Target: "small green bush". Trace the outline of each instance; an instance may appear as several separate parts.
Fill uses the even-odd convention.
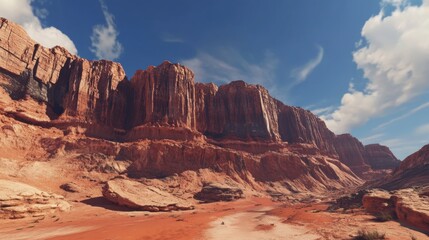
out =
[[[359,230],[357,236],[352,239],[357,240],[382,240],[386,239],[385,237],[385,233],[380,233],[376,230],[370,230],[372,231],[364,230]]]

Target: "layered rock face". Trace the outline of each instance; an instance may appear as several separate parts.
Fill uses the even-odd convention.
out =
[[[368,175],[374,174],[377,175],[376,171],[381,171],[378,175],[384,175],[384,171],[390,172],[399,166],[400,162],[393,154],[388,147],[377,144],[371,144],[364,146],[360,141],[349,134],[335,135],[334,142],[335,149],[338,154],[340,161],[350,167],[354,173],[363,178],[368,178]]]
[[[429,144],[424,146],[420,149],[420,150],[412,154],[406,158],[404,159],[399,168],[396,172],[398,173],[401,172],[411,169],[427,166],[429,163]]]
[[[336,156],[337,152],[334,145],[335,134],[330,131],[322,120],[310,112],[301,108],[293,107],[284,105],[280,102],[277,103],[280,109],[279,118],[279,130],[282,140],[292,143],[311,143],[319,147],[320,150],[324,153],[332,156]]]
[[[188,171],[197,172],[204,168],[219,175],[224,174],[238,183],[257,189],[263,189],[265,182],[281,182],[281,185],[298,192],[307,189],[323,191],[357,185],[362,182],[344,163],[356,173],[360,173],[371,170],[365,159],[365,150],[358,140],[350,136],[335,136],[317,116],[303,109],[287,106],[270,96],[267,90],[261,86],[248,84],[242,81],[235,81],[219,87],[213,84],[195,83],[192,71],[183,66],[166,61],[158,66],[140,70],[128,81],[120,64],[109,61],[89,61],[70,54],[61,47],[47,49],[37,44],[27,36],[21,27],[1,18],[0,31],[0,112],[0,133],[5,146],[17,147],[25,134],[10,135],[11,127],[5,123],[10,122],[56,132],[54,138],[39,132],[34,138],[34,146],[27,146],[30,150],[41,148],[48,158],[67,153],[85,155],[85,165],[102,172],[123,173],[135,178],[161,178]],[[111,166],[109,171],[99,169],[103,161]],[[97,152],[104,157],[94,156]],[[13,140],[16,144],[9,144]]]
[[[196,129],[195,104],[195,91],[194,76],[193,72],[183,66],[165,61],[164,63],[157,67],[150,66],[147,70],[141,70],[137,71],[131,80],[131,84],[133,97],[131,105],[131,111],[132,115],[130,121],[130,128],[148,123],[151,124],[158,124]]]
[[[360,141],[349,134],[344,134],[336,136],[335,141],[335,148],[338,154],[340,161],[342,162],[351,168],[351,170],[360,176],[362,176],[364,172],[370,171],[370,167],[365,161],[365,154],[364,147]]]
[[[400,165],[401,161],[397,159],[388,147],[380,145],[381,144],[368,144],[370,145],[365,145],[364,149],[366,162],[370,165],[372,169],[376,170],[383,169],[394,169],[398,167]]]
[[[389,190],[393,190],[403,188],[412,187],[427,186],[429,181],[429,145],[426,145],[416,152],[405,158],[400,165],[391,175],[387,176],[379,181],[374,182],[369,186],[377,187]]]
[[[221,138],[252,140],[259,140],[278,141],[280,138],[278,130],[278,111],[276,105],[276,100],[269,96],[268,91],[261,86],[257,85],[250,85],[242,81],[234,81],[226,85],[221,86],[215,91],[216,87],[211,84],[204,85],[202,84],[197,85],[198,90],[197,98],[205,100],[198,102],[201,104],[198,108],[201,112],[197,113],[201,122],[198,122],[198,129],[208,136],[223,139]]]
[[[64,48],[56,47],[49,49],[35,43],[21,27],[3,18],[0,18],[0,84],[10,95],[14,99],[22,99],[30,97],[49,106],[46,113],[50,119],[73,117],[73,121],[85,121],[94,124],[98,123],[111,125],[115,127],[124,123],[123,117],[125,117],[122,111],[126,108],[126,92],[119,92],[119,82],[125,79],[125,74],[121,64],[108,61],[89,61],[70,54]]]
[[[18,182],[0,179],[0,218],[10,218],[12,219],[30,217],[42,217],[48,214],[63,211],[69,211],[71,206],[68,202],[66,202],[62,196],[45,192],[29,185]]]

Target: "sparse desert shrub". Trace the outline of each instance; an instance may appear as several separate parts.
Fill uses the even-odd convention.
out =
[[[385,233],[381,233],[376,230],[359,230],[357,236],[352,239],[355,240],[382,240],[386,239],[385,237]]]
[[[392,221],[394,218],[391,213],[385,212],[381,212],[375,215],[375,219],[374,220],[378,222],[383,222]]]

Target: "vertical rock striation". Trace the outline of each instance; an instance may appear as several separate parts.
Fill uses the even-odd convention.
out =
[[[127,103],[125,94],[119,92],[118,86],[120,82],[126,80],[125,73],[122,67],[119,63],[104,60],[98,61],[91,61],[74,56],[61,47],[55,47],[51,49],[46,48],[34,42],[20,26],[0,17],[0,71],[1,75],[0,84],[14,99],[21,99],[29,96],[48,105],[51,111],[46,113],[52,119],[61,118],[76,121],[83,121],[94,124],[106,124],[111,126],[118,127],[123,124],[125,115],[121,114]]]
[[[195,92],[194,75],[192,71],[183,66],[166,61],[157,67],[150,66],[147,70],[138,70],[131,80],[131,86],[133,90],[133,97],[131,111],[132,114],[129,127],[133,127],[145,124],[157,124],[196,129],[195,102]]]

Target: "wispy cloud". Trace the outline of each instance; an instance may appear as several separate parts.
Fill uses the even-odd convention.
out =
[[[121,55],[123,51],[123,47],[121,43],[117,39],[119,33],[116,28],[116,25],[114,21],[114,17],[108,10],[107,6],[103,0],[99,0],[104,17],[107,25],[97,25],[93,27],[93,32],[91,38],[91,43],[92,47],[90,50],[95,54],[98,59],[104,59],[113,60],[117,59]]]
[[[375,141],[381,139],[384,135],[383,133],[379,133],[377,134],[373,134],[375,135],[368,136],[364,138],[360,139],[363,143],[367,144]]]
[[[77,50],[72,40],[58,29],[54,27],[46,27],[42,26],[40,19],[46,17],[47,11],[41,9],[33,8],[31,4],[32,0],[0,0],[0,16],[4,17],[21,25],[22,25],[32,39],[44,46],[47,47],[61,46],[67,49],[71,54],[77,54]],[[35,12],[37,13],[35,16]]]
[[[322,115],[330,113],[334,110],[334,106],[330,106],[322,108],[311,109],[309,110],[313,113],[317,115]]]
[[[420,135],[429,135],[429,124],[424,124],[422,125],[421,125],[415,129],[415,134]]]
[[[275,75],[275,71],[278,61],[275,55],[267,51],[262,59],[257,62],[252,62],[244,57],[241,53],[236,50],[228,48],[222,48],[217,51],[216,55],[207,53],[208,52],[202,51],[198,52],[194,58],[181,60],[180,62],[187,66],[194,71],[197,81],[204,82],[209,82],[226,83],[235,80],[243,80],[250,83],[259,84],[263,84],[268,88],[274,84]]]
[[[424,109],[429,107],[429,102],[426,102],[413,109],[402,115],[396,118],[390,120],[377,126],[375,129],[376,130],[383,128],[391,124],[401,120],[407,118],[420,111]]]
[[[354,127],[361,125],[373,118],[381,116],[390,110],[410,102],[418,96],[426,93],[429,88],[429,82],[427,78],[429,74],[429,48],[426,40],[429,35],[429,24],[427,20],[429,15],[429,0],[424,0],[420,6],[404,7],[406,1],[398,0],[385,0],[378,15],[373,16],[367,20],[361,32],[366,43],[353,53],[353,57],[359,69],[363,70],[364,77],[368,79],[368,83],[363,91],[350,91],[344,94],[341,100],[341,105],[333,113],[323,117],[330,129],[337,133],[349,132]],[[395,7],[394,12],[385,10],[386,5]],[[383,125],[390,124],[398,120],[394,119]]]
[[[296,68],[292,70],[291,75],[296,81],[295,81],[294,85],[298,84],[306,80],[307,78],[322,61],[323,59],[324,54],[324,50],[321,46],[317,46],[318,50],[318,54],[314,58],[310,59],[307,63],[300,67]]]
[[[168,33],[163,33],[165,34],[161,35],[161,39],[163,42],[170,43],[183,43],[185,42],[184,39],[181,38]]]

